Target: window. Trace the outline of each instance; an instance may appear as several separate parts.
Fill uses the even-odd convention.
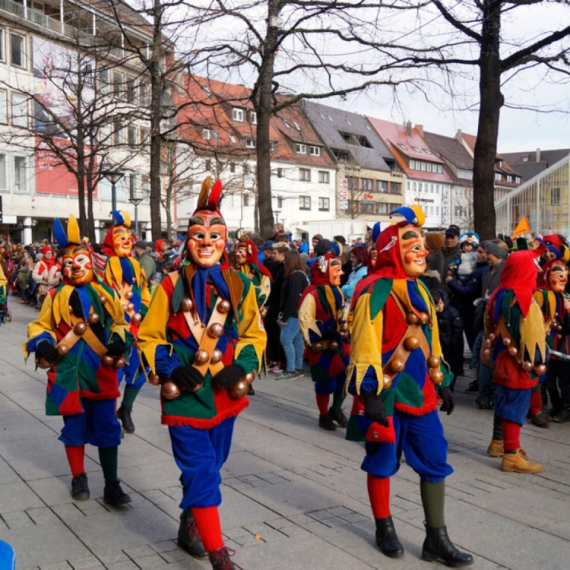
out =
[[[411,170],[415,170],[415,160],[410,159],[409,163],[409,167]]]
[[[278,168],[277,171],[277,176],[278,178],[282,178],[283,176],[283,170],[282,168]]]
[[[246,147],[249,148],[255,148],[255,143],[254,139],[250,138],[247,138],[246,141]]]
[[[373,183],[374,181],[370,179],[362,178],[361,181],[361,190],[366,191],[372,191],[373,189]]]
[[[119,121],[114,121],[113,126],[113,144],[115,145],[119,145],[123,143],[122,123]]]
[[[139,97],[140,105],[143,106],[148,106],[149,102],[148,94],[149,96],[148,84],[145,82],[141,82],[139,86]]]
[[[513,182],[513,178],[512,175],[507,175],[507,182],[511,183]]]
[[[21,156],[16,155],[13,157],[14,161],[14,191],[20,193],[27,193],[26,161],[26,156]]]
[[[443,166],[441,165],[437,165],[437,171],[440,175],[441,174],[443,173]]]
[[[328,198],[323,197],[319,197],[318,202],[318,207],[319,211],[330,211],[330,199]]]
[[[122,90],[123,88],[122,84],[123,82],[123,76],[121,73],[114,71],[113,74],[113,92],[114,96],[118,98],[122,98],[123,94]]]
[[[137,197],[137,175],[132,173],[128,175],[129,194],[129,198],[133,198]]]
[[[310,155],[315,156],[320,156],[321,152],[321,151],[320,147],[316,146],[311,146],[309,147],[310,153]]]
[[[103,69],[99,71],[99,89],[102,94],[109,94],[110,90],[109,75],[109,69]]]
[[[281,209],[283,208],[283,197],[279,196],[278,198],[277,196],[277,207]]]
[[[521,180],[522,179],[518,176],[516,176],[515,179],[516,184],[520,184]]]
[[[318,171],[318,179],[319,183],[323,183],[328,184],[330,183],[330,172],[326,171]]]
[[[299,180],[302,181],[310,181],[311,179],[311,169],[301,168],[299,170]]]
[[[0,89],[0,123],[2,123],[6,124],[7,122],[7,91],[2,89]]]
[[[244,122],[244,113],[243,109],[236,108],[232,108],[232,117],[234,121],[240,122]]]
[[[285,119],[282,119],[283,123],[287,129],[290,129],[290,125],[288,123]]]
[[[385,181],[376,180],[376,191],[386,193],[388,190],[388,183]]]
[[[299,132],[301,129],[299,125],[296,121],[293,121],[293,123],[295,127]]]
[[[251,124],[253,125],[257,125],[257,114],[255,111],[251,111],[250,114]]]
[[[426,168],[427,166],[425,162],[421,162],[420,165],[421,163],[421,169],[422,171],[426,171]]]
[[[7,167],[6,154],[1,153],[0,156],[0,191],[7,191]]]
[[[25,37],[12,33],[10,34],[11,54],[11,64],[15,66],[21,67],[25,67]]]
[[[231,173],[235,173],[236,169],[236,165],[235,162],[231,162],[230,165],[230,171]]]
[[[130,77],[127,77],[126,82],[126,94],[127,102],[133,104],[137,103],[136,102],[136,90],[135,79]]]
[[[202,129],[202,138],[205,140],[210,140],[211,134],[209,129]]]
[[[248,163],[245,163],[243,166],[243,174],[246,175],[250,174],[250,167]]]
[[[412,146],[412,149],[417,152],[420,153],[421,153],[420,149],[418,147],[414,146]]]
[[[551,202],[550,202],[552,206],[559,206],[560,204],[560,188],[552,188],[551,191]]]
[[[244,194],[243,197],[244,202],[244,206],[248,207],[249,205],[250,207],[250,195],[248,194]]]
[[[407,147],[402,143],[398,143],[398,144],[403,150],[407,150]]]
[[[311,210],[311,197],[305,196],[300,196],[299,201],[299,209],[302,210]]]
[[[25,95],[20,94],[12,92],[12,124],[15,126],[26,127],[28,124],[27,99]]]
[[[233,134],[229,133],[228,134],[229,139],[232,144],[237,144],[237,140]]]
[[[296,144],[296,148],[295,152],[299,154],[306,154],[306,145],[304,144]]]
[[[132,147],[136,145],[137,136],[136,138],[136,127],[129,124],[128,129],[128,145]]]
[[[428,172],[432,172],[432,164],[431,163],[427,163],[427,170]],[[434,171],[437,170],[436,165],[433,165],[434,167]]]
[[[429,155],[432,155],[432,153],[429,149],[425,148],[422,149],[422,150]]]
[[[0,28],[0,61],[5,61],[4,48],[4,30]]]
[[[401,194],[401,183],[391,182],[390,185],[390,193],[395,194]]]
[[[209,159],[205,161],[205,170],[207,171],[211,171],[211,160]]]
[[[140,131],[140,140],[142,145],[145,145],[149,143],[149,130],[145,128],[141,128]]]
[[[376,203],[374,204],[375,208],[375,213],[378,214],[388,214],[388,205],[387,203],[379,202],[381,203]]]
[[[495,179],[495,181],[500,181],[498,182],[502,181],[502,174],[500,173],[495,173],[494,177]]]

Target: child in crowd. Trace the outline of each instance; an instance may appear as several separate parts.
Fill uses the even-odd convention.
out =
[[[476,250],[479,244],[479,236],[475,232],[469,231],[464,233],[460,236],[459,243],[461,250],[460,257],[455,260],[449,265],[449,269],[453,278],[463,284],[476,268],[477,258]]]

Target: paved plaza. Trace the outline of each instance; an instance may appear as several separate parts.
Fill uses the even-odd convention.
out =
[[[12,302],[13,321],[0,327],[0,538],[15,547],[18,569],[71,570],[106,568],[112,570],[209,570],[209,562],[196,561],[176,546],[181,490],[166,428],[160,425],[158,389],[146,384],[134,405],[135,435],[127,435],[119,449],[119,476],[133,503],[117,511],[102,502],[103,482],[96,448],[87,446],[86,464],[92,499],[74,503],[69,493],[71,479],[63,445],[56,439],[63,420],[44,416],[46,371],[35,371],[32,360],[24,365],[21,347],[26,337],[26,323],[37,316],[37,310]],[[317,411],[310,377],[278,382],[273,375],[255,383],[256,395],[237,421],[231,455],[223,470],[221,518],[226,544],[236,551],[234,562],[244,570],[300,570],[435,569],[443,566],[419,560],[424,533],[418,478],[405,464],[392,481],[392,510],[398,534],[407,553],[401,560],[390,560],[374,546],[374,523],[368,501],[365,475],[359,468],[364,454],[362,445],[344,440],[344,429],[328,433],[317,427]],[[557,424],[544,430],[527,423],[522,432],[522,443],[530,458],[544,463],[545,471],[537,475],[504,474],[499,470],[500,460],[485,455],[491,436],[492,412],[477,410],[464,391],[471,377],[458,379],[455,413],[442,417],[450,447],[449,462],[456,472],[447,479],[446,516],[451,539],[460,548],[474,554],[476,569],[570,569],[570,424]]]

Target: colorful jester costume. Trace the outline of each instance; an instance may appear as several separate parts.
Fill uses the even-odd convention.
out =
[[[116,223],[108,230],[103,243],[103,253],[107,257],[104,270],[104,277],[105,283],[117,292],[124,311],[124,318],[129,325],[132,333],[136,337],[139,326],[148,309],[150,302],[150,295],[145,278],[138,261],[132,257],[134,238],[130,231],[130,217],[126,211],[112,211]],[[125,433],[134,433],[135,427],[132,418],[132,410],[133,404],[142,386],[145,382],[145,376],[141,368],[138,353],[134,345],[129,358],[128,364],[122,369],[119,379],[119,383],[124,377],[126,383],[123,400],[117,412],[117,417],[121,420]]]
[[[244,239],[236,244],[236,262],[237,260],[236,270],[240,271],[249,278],[254,286],[257,300],[262,316],[266,312],[264,307],[271,291],[271,275],[268,269],[263,265],[259,263],[259,254],[258,249],[254,242],[248,239]]]
[[[131,501],[121,488],[117,476],[118,446],[120,442],[120,426],[115,416],[116,400],[118,396],[118,369],[125,364],[124,355],[129,354],[134,338],[123,316],[123,311],[118,298],[111,288],[94,280],[92,250],[80,239],[78,223],[71,215],[66,234],[59,220],[55,219],[54,232],[59,247],[63,250],[63,283],[49,291],[42,306],[38,319],[28,325],[28,340],[23,347],[26,356],[35,351],[37,365],[48,370],[46,409],[47,415],[63,415],[64,425],[59,439],[64,443],[73,477],[72,496],[79,501],[90,498],[84,466],[85,443],[97,446],[106,484],[104,495],[105,502],[117,506]]]
[[[347,427],[347,420],[342,410],[342,404],[345,398],[344,387],[350,352],[348,329],[344,308],[344,298],[339,286],[342,273],[342,260],[332,254],[327,254],[316,259],[312,266],[312,285],[305,289],[299,303],[299,323],[306,345],[304,356],[309,361],[311,376],[314,383],[317,404],[319,411],[319,426],[327,430],[336,430],[335,422],[342,427]],[[334,394],[332,407],[329,409],[330,394]]]
[[[175,460],[181,471],[181,482],[183,486],[182,512],[178,538],[179,545],[195,557],[205,557],[207,552],[214,568],[234,568],[223,542],[218,511],[221,502],[220,471],[229,454],[235,418],[248,404],[246,393],[254,371],[258,369],[266,341],[266,334],[262,327],[254,287],[245,275],[230,269],[225,251],[227,230],[225,222],[218,208],[222,187],[219,181],[212,187],[209,177],[203,184],[196,210],[190,220],[187,236],[187,259],[178,272],[166,276],[154,291],[148,313],[139,330],[138,345],[143,363],[150,368],[149,382],[162,384],[162,423],[168,425]]]
[[[490,455],[500,455],[498,434],[501,427],[504,453],[501,470],[509,472],[534,473],[542,471],[543,465],[529,461],[525,453],[520,447],[520,432],[531,403],[531,393],[546,370],[545,362],[547,357],[544,319],[539,305],[533,296],[538,273],[537,258],[540,250],[515,251],[508,257],[501,274],[499,286],[490,298],[487,309],[485,325],[486,338],[484,352],[490,353],[493,380],[498,386],[495,402],[495,422],[493,440],[488,451]]]
[[[452,377],[442,358],[435,307],[428,290],[418,278],[425,270],[425,251],[420,230],[425,218],[420,207],[400,207],[391,214],[402,214],[405,219],[383,230],[376,240],[377,257],[374,273],[366,278],[357,289],[352,302],[353,320],[350,364],[347,371],[348,390],[354,395],[353,417],[366,441],[366,455],[361,468],[368,473],[368,490],[376,525],[376,543],[385,555],[395,558],[403,556],[404,552],[394,528],[389,505],[390,479],[399,469],[401,454],[404,450],[408,465],[420,475],[421,496],[425,514],[427,535],[423,545],[422,558],[426,560],[440,560],[452,567],[466,566],[473,562],[471,555],[459,551],[448,538],[444,517],[445,478],[453,471],[446,461],[447,445],[437,410],[436,387],[449,414],[454,410],[453,398],[448,386]]]

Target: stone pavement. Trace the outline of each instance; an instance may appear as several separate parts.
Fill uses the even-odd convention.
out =
[[[69,494],[70,476],[63,446],[57,439],[62,418],[44,416],[45,372],[24,364],[21,348],[27,322],[37,315],[37,310],[12,303],[13,321],[0,327],[0,537],[15,547],[18,569],[67,570],[106,568],[113,570],[208,570],[210,563],[196,561],[175,546],[181,491],[166,429],[159,425],[159,404],[157,388],[145,385],[135,405],[136,434],[126,436],[119,450],[119,475],[133,502],[121,510],[108,509],[102,502],[103,483],[96,449],[88,446],[86,464],[93,499],[74,503]],[[375,568],[422,569],[442,567],[419,560],[424,534],[417,476],[404,464],[392,483],[392,508],[398,533],[407,553],[402,560],[390,560],[374,547],[374,525],[367,498],[365,475],[359,468],[363,455],[362,445],[344,440],[344,429],[329,433],[318,428],[312,384],[308,377],[278,383],[273,377],[255,382],[256,394],[237,422],[232,452],[223,472],[221,519],[227,545],[236,550],[235,563],[245,570],[361,570]],[[474,409],[472,396],[463,393],[470,378],[464,377],[458,380],[456,412],[442,418],[450,445],[449,461],[456,471],[447,481],[446,516],[452,541],[475,556],[475,569],[505,568],[539,570],[570,568],[570,425],[553,425],[547,431],[528,424],[523,431],[523,445],[531,458],[544,463],[545,473],[532,476],[501,473],[499,460],[485,455],[491,434],[492,412]]]

